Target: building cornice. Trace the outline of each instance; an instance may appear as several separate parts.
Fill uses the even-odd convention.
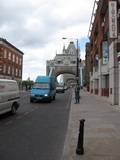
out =
[[[5,39],[4,38],[0,38],[0,44],[4,43],[2,44],[7,44],[5,45],[9,46],[23,55],[24,55],[24,53],[13,45]],[[2,42],[3,43],[1,43],[1,42]]]

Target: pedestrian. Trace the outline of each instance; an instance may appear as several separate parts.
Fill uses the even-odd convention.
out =
[[[75,88],[75,103],[79,103],[80,97],[80,93],[79,92],[80,90],[78,85],[76,85]]]

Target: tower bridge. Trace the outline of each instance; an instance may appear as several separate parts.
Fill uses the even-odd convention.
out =
[[[77,59],[77,50],[75,46],[74,42],[70,42],[66,50],[64,45],[64,48],[63,46],[62,54],[56,54],[55,58],[52,60],[48,60],[46,63],[46,74],[48,75],[50,72],[52,68],[52,73],[56,78],[60,75],[63,74],[64,79],[64,83],[66,84],[71,82],[75,83],[76,81],[76,75],[75,77],[76,73]],[[81,55],[79,54],[80,50],[78,48],[78,55]]]

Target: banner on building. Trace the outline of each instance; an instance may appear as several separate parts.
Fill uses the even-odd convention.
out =
[[[103,60],[103,64],[107,64],[109,60],[109,50],[108,41],[103,41],[102,44],[102,50]]]
[[[109,38],[117,38],[117,2],[115,1],[109,1]]]

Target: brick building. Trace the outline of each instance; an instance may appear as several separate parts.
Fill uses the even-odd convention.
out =
[[[90,51],[91,60],[90,65],[91,63],[90,80],[90,92],[97,95],[102,96],[108,97],[109,102],[112,104],[119,104],[120,106],[120,0],[95,0],[91,19],[89,31],[88,36],[89,34],[90,44]]]
[[[91,62],[90,49],[90,43],[86,43],[86,49],[85,62],[85,86],[86,86],[88,91],[89,91],[90,79],[90,74],[89,74],[91,69],[90,60]]]
[[[0,38],[0,78],[10,79],[14,79],[17,80],[18,83],[22,81],[22,74],[23,58],[23,52],[21,51],[13,45],[6,40],[7,39]]]

